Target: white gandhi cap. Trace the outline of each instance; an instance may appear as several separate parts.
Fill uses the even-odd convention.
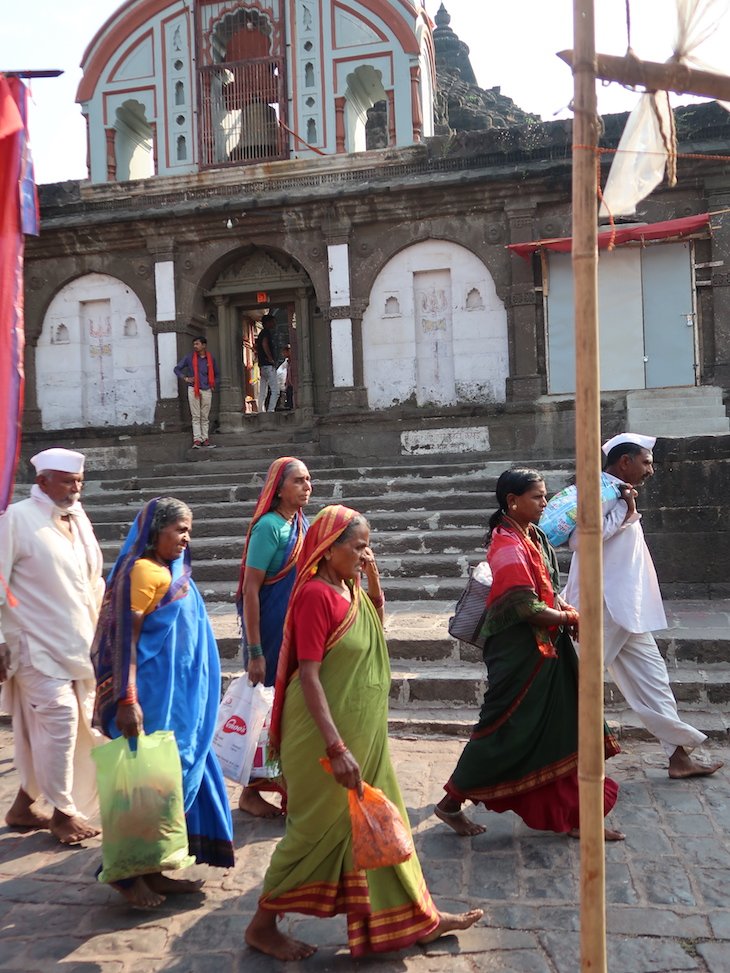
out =
[[[625,444],[634,444],[648,450],[652,450],[656,442],[656,437],[652,437],[634,433],[622,433],[613,437],[604,443],[602,447],[603,454],[607,456],[614,447]]]
[[[80,475],[84,470],[84,454],[79,452],[59,447],[54,447],[42,451],[31,457],[30,461],[37,473],[44,471],[57,471]]]

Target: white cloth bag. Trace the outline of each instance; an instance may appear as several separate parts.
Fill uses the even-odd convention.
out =
[[[273,687],[265,687],[260,684],[253,686],[245,674],[231,682],[220,704],[216,729],[213,740],[213,749],[217,756],[224,776],[231,780],[245,785],[249,782],[261,731],[273,705]]]

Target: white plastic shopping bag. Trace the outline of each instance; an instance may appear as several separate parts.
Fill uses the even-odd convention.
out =
[[[260,732],[257,746],[255,751],[251,776],[253,778],[275,779],[281,775],[281,770],[279,761],[272,758],[269,749],[269,731],[271,716],[271,709],[269,709]],[[264,691],[271,693],[273,707],[273,688]]]
[[[260,734],[273,702],[273,688],[267,688],[259,684],[253,686],[245,675],[231,682],[220,704],[216,729],[213,740],[213,749],[219,760],[224,776],[238,783],[249,784]]]
[[[288,368],[289,362],[286,360],[280,364],[277,369],[277,380],[279,392],[285,391],[288,372]]]

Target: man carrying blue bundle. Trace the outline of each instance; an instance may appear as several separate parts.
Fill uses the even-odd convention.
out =
[[[603,515],[604,625],[604,660],[618,689],[649,731],[660,741],[669,758],[669,777],[675,779],[714,774],[723,764],[719,761],[704,765],[693,759],[689,752],[706,740],[705,735],[679,718],[676,701],[670,686],[666,666],[651,632],[666,628],[667,624],[655,568],[644,538],[640,515],[636,508],[637,491],[654,472],[652,452],[656,438],[623,432],[604,443],[602,450],[605,456],[604,474],[614,480],[620,499]],[[579,609],[578,529],[570,535],[569,547],[574,551],[564,598]]]

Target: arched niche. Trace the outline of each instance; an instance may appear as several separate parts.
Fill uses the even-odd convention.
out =
[[[134,99],[128,99],[115,111],[115,140],[116,180],[123,181],[148,178],[154,174],[154,135],[152,127],[147,119],[145,105]]]
[[[36,378],[38,405],[44,430],[148,424],[153,423],[157,397],[154,334],[146,319],[141,301],[130,287],[116,278],[105,274],[92,273],[74,279],[58,291],[46,311],[36,349]],[[59,331],[64,341],[58,342]]]
[[[374,280],[362,324],[363,370],[370,408],[381,409],[412,401],[422,406],[438,406],[505,401],[509,365],[506,309],[497,294],[494,281],[486,266],[470,251],[456,243],[437,239],[416,243],[396,253],[385,265]],[[474,293],[478,292],[482,306],[475,306]]]
[[[378,102],[385,102],[387,98],[383,85],[381,72],[369,65],[361,65],[347,77],[347,88],[345,94],[345,126],[347,150],[351,152],[364,151],[368,148],[367,141],[368,111]]]

